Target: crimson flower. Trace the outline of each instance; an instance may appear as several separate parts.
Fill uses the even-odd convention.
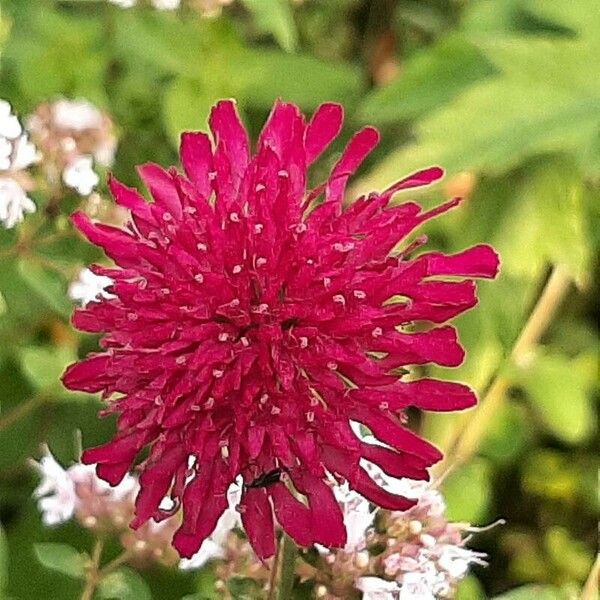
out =
[[[495,277],[499,258],[489,246],[478,245],[453,256],[435,252],[412,255],[425,239],[398,246],[418,225],[458,204],[456,199],[427,212],[414,202],[389,205],[396,192],[431,184],[444,174],[439,167],[428,168],[344,207],[343,200],[347,181],[378,142],[378,132],[368,126],[354,135],[325,182],[308,192],[307,169],[339,134],[344,116],[340,105],[321,104],[308,123],[294,104],[277,102],[251,156],[249,139],[231,100],[216,103],[209,118],[212,140],[206,133],[184,133],[180,142],[183,173],[148,163],[138,169],[155,202],[148,204],[137,191],[110,178],[109,185],[116,202],[132,212],[124,230],[92,221],[80,211],[72,217],[76,227],[114,261],[117,267],[92,266],[94,273],[112,278],[109,295],[76,311],[73,324],[82,331],[102,333],[101,351],[69,367],[62,380],[69,389],[101,393],[109,402],[106,412],[118,414],[116,437],[107,444],[84,452],[83,462],[97,464],[97,475],[116,486],[146,446],[150,450],[142,465],[133,527],[170,516],[182,505],[184,518],[172,541],[182,556],[195,554],[227,506],[227,490],[240,474],[244,482],[239,510],[245,531],[259,558],[274,554],[274,519],[300,545],[344,546],[347,532],[331,484],[343,480],[375,505],[394,510],[409,509],[415,502],[385,491],[370,478],[363,461],[374,463],[390,476],[427,480],[427,468],[441,458],[439,450],[406,428],[405,408],[412,406],[431,411],[461,410],[477,403],[473,391],[461,384],[431,379],[403,380],[407,365],[459,365],[465,356],[453,328],[443,323],[477,304],[473,277]],[[352,423],[364,424],[382,444],[367,444],[355,434]],[[431,324],[413,331],[416,321]]]

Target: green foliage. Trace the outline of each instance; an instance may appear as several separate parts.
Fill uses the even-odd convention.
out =
[[[102,600],[151,600],[152,596],[149,587],[141,576],[135,571],[127,567],[122,567],[117,570],[105,576],[100,583],[98,590],[98,597]]]
[[[437,162],[448,170],[446,181],[419,199],[429,206],[450,194],[466,196],[460,208],[424,228],[432,248],[455,252],[480,241],[493,244],[503,257],[500,279],[480,284],[480,306],[456,321],[468,359],[454,371],[424,367],[425,374],[468,382],[483,398],[498,372],[508,379],[508,391],[484,435],[477,456],[450,474],[443,486],[450,517],[481,525],[503,516],[508,524],[483,534],[472,542],[490,553],[490,564],[460,585],[459,600],[487,598],[561,600],[577,596],[591,564],[597,523],[597,328],[597,274],[600,243],[600,88],[596,57],[600,57],[600,20],[593,18],[597,0],[424,0],[416,2],[237,0],[217,18],[201,18],[188,7],[177,13],[141,6],[126,11],[105,1],[3,0],[0,21],[0,87],[23,118],[39,103],[61,96],[86,97],[111,113],[120,137],[114,172],[131,186],[139,184],[133,166],[148,161],[174,165],[181,131],[205,128],[211,104],[220,97],[234,97],[254,139],[276,97],[297,102],[307,113],[323,101],[342,101],[348,120],[343,139],[358,125],[373,123],[381,128],[383,144],[367,162],[354,192],[383,187],[413,169]],[[104,442],[113,428],[112,420],[98,421],[92,395],[66,393],[58,381],[67,364],[98,346],[96,337],[76,334],[68,323],[73,307],[67,296],[67,286],[81,266],[106,259],[72,232],[67,216],[80,202],[74,195],[62,198],[52,219],[43,187],[32,194],[39,210],[13,231],[0,230],[0,419],[35,397],[49,398],[0,435],[0,505],[5,535],[0,538],[0,597],[71,599],[80,596],[84,569],[91,536],[75,523],[55,529],[43,528],[30,496],[36,481],[26,462],[46,441],[66,464],[75,457],[74,436],[81,429],[86,447]],[[214,570],[210,567],[193,574],[157,567],[136,571],[124,566],[105,578],[95,598],[216,598]],[[574,283],[533,352],[512,363],[511,351],[553,266],[564,268]],[[477,407],[464,415],[423,415],[421,430],[445,449],[477,416]],[[240,598],[261,596],[241,573],[227,582],[230,595]],[[371,85],[380,60],[396,64],[399,75],[382,87]],[[310,584],[295,585],[294,598],[311,597]],[[338,142],[323,162],[332,164],[342,145]],[[56,235],[59,240],[39,245],[36,239]]]
[[[66,544],[49,542],[47,543],[39,543],[34,545],[34,552],[39,562],[46,568],[70,577],[76,579],[83,579],[85,574],[85,568],[89,558],[87,555],[79,553],[76,549]]]

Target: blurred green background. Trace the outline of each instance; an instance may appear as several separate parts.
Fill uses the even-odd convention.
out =
[[[436,374],[470,383],[485,399],[481,407],[464,415],[425,416],[420,427],[459,462],[443,485],[452,518],[482,525],[503,517],[508,523],[476,536],[470,546],[489,552],[490,566],[476,569],[460,590],[460,598],[576,599],[592,566],[597,543],[598,393],[598,249],[600,245],[600,16],[598,0],[237,0],[218,17],[204,18],[190,7],[171,13],[140,6],[126,10],[102,1],[3,0],[0,27],[0,94],[23,117],[41,103],[61,96],[88,99],[110,113],[120,136],[114,173],[128,184],[137,184],[134,165],[151,160],[164,165],[176,164],[176,143],[182,129],[203,129],[209,107],[219,97],[235,97],[253,136],[258,132],[274,99],[280,96],[310,111],[326,99],[344,103],[347,117],[343,140],[362,124],[376,124],[384,140],[354,183],[354,192],[380,188],[416,168],[438,163],[449,171],[443,183],[422,199],[426,204],[454,194],[467,197],[461,208],[427,226],[431,246],[455,251],[479,241],[493,244],[503,257],[500,279],[482,284],[480,307],[457,322],[469,358],[461,368]],[[78,598],[80,583],[39,566],[31,549],[37,541],[60,541],[88,551],[92,539],[73,523],[55,529],[43,528],[31,494],[37,479],[26,462],[45,441],[66,465],[75,455],[75,432],[80,429],[86,446],[108,438],[113,424],[97,420],[98,399],[61,392],[56,379],[67,362],[95,347],[96,340],[77,336],[69,327],[68,282],[81,266],[101,257],[76,237],[40,249],[38,259],[25,255],[0,258],[0,401],[3,416],[40,393],[45,400],[16,423],[0,431],[0,598]],[[178,598],[203,589],[203,575],[156,568],[142,574],[156,599]],[[541,326],[535,339],[513,349],[541,296]],[[67,194],[47,230],[66,228],[66,217],[80,200]],[[11,247],[17,233],[0,229],[0,249]],[[321,167],[321,174],[333,163],[342,139]],[[42,256],[62,265],[60,271],[45,269]],[[40,214],[49,199],[33,192]],[[543,289],[558,294],[549,309]],[[470,443],[463,435],[471,426],[475,432]]]

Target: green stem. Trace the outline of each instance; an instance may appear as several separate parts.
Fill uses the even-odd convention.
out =
[[[511,382],[504,374],[503,364],[475,412],[466,414],[458,421],[455,436],[446,454],[445,460],[436,466],[434,472],[439,478],[450,469],[454,469],[463,464],[476,453],[490,425],[505,401]],[[570,274],[564,267],[557,265],[553,270],[536,304],[513,347],[508,360],[519,365],[537,346],[541,337],[550,325],[570,286],[571,280]]]
[[[45,402],[46,398],[41,395],[34,395],[29,399],[21,403],[9,413],[0,418],[0,432],[10,427],[20,420],[28,415],[39,406]]]
[[[282,533],[280,544],[280,570],[279,583],[276,596],[277,600],[289,600],[292,596],[295,574],[295,566],[297,554],[297,548],[293,540],[287,534]]]
[[[103,546],[104,545],[102,540],[98,539],[95,544],[92,553],[91,562],[86,574],[86,582],[81,595],[81,600],[93,600],[94,594],[97,586],[100,580],[99,571]]]

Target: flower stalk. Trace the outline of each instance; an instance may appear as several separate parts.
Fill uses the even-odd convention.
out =
[[[477,411],[465,415],[458,421],[453,440],[450,444],[444,460],[435,467],[435,472],[440,475],[465,463],[476,453],[491,423],[504,403],[512,380],[504,374],[506,365],[510,363],[519,364],[525,361],[538,344],[540,339],[551,323],[569,289],[572,279],[567,269],[561,265],[555,265],[539,298],[516,341],[506,362],[500,365],[498,373],[488,389]]]

